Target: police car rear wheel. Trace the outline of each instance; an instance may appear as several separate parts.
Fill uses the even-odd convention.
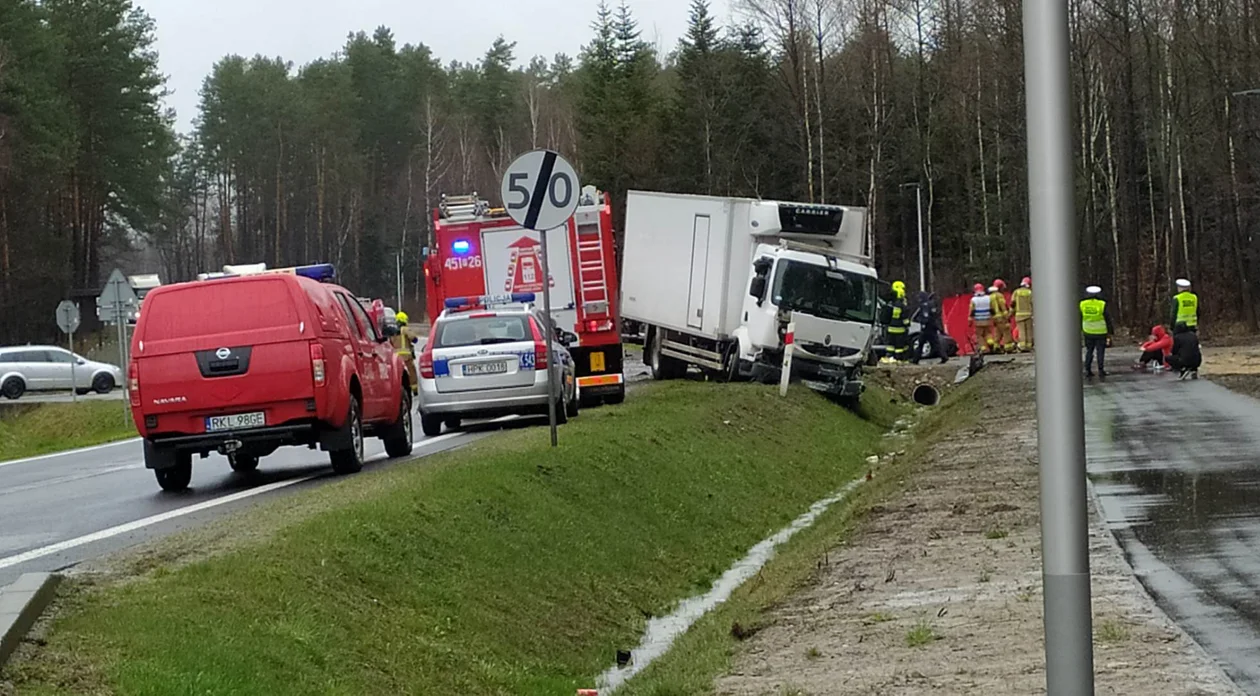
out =
[[[422,431],[426,437],[436,437],[441,434],[443,419],[437,416],[428,415],[421,413],[421,425]]]

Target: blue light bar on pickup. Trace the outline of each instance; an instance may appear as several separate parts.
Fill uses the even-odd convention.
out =
[[[335,279],[335,267],[329,263],[272,269],[267,269],[265,264],[238,266],[225,266],[223,272],[198,273],[198,280],[205,280],[240,277],[252,275],[279,274],[285,274],[303,276],[321,282],[327,282]]]
[[[536,297],[535,293],[515,293],[508,295],[488,295],[477,297],[468,297],[448,298],[444,304],[447,309],[457,309],[465,307],[487,307],[499,305],[522,303],[531,303],[535,301]]]

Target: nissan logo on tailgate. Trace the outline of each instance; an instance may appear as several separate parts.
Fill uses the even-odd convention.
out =
[[[223,360],[227,359],[231,354],[231,349],[224,347],[217,349],[215,354],[218,359]]]

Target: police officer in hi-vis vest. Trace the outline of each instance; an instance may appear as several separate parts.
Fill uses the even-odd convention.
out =
[[[1096,353],[1098,360],[1098,372],[1100,379],[1105,380],[1107,375],[1105,367],[1105,354],[1113,329],[1112,319],[1106,301],[1101,297],[1102,291],[1099,286],[1089,286],[1086,290],[1086,298],[1080,302],[1080,309],[1085,347],[1085,374],[1088,379],[1093,377],[1093,361]]]
[[[1176,280],[1176,285],[1179,291],[1171,300],[1171,318],[1170,325],[1175,326],[1179,324],[1185,324],[1186,328],[1197,333],[1198,297],[1191,289],[1191,284],[1189,280],[1183,278]]]

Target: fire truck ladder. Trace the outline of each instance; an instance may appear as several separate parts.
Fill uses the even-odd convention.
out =
[[[608,313],[609,298],[606,280],[604,247],[600,231],[599,216],[595,215],[586,220],[577,220],[577,248],[579,264],[581,297],[584,313],[599,315]]]
[[[483,200],[475,192],[471,195],[449,196],[443,193],[438,207],[442,218],[450,220],[463,220],[474,219],[483,215],[489,211],[489,203]]]

